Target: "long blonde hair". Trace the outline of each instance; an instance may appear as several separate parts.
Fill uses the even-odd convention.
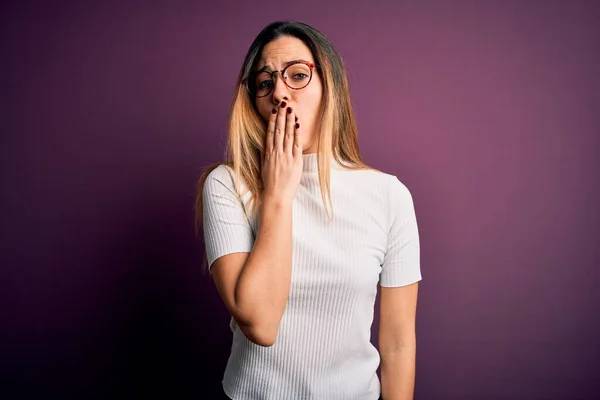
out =
[[[212,170],[222,164],[231,167],[238,182],[242,182],[251,194],[248,204],[256,211],[260,205],[263,189],[261,174],[261,160],[260,155],[263,150],[267,123],[260,117],[253,98],[250,94],[247,84],[265,45],[271,41],[283,36],[293,36],[303,41],[312,52],[323,84],[323,95],[320,112],[321,125],[318,135],[318,175],[324,207],[329,217],[333,217],[330,188],[330,162],[332,157],[347,168],[354,169],[373,169],[364,163],[360,154],[358,142],[358,131],[351,99],[348,76],[341,57],[322,33],[302,22],[288,21],[278,21],[270,24],[261,31],[250,47],[239,75],[230,108],[228,123],[227,142],[224,161],[209,165],[201,175],[198,182],[195,207],[196,227],[200,229],[202,222],[203,205],[202,194],[205,180]]]

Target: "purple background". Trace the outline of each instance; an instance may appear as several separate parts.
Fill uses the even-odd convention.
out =
[[[229,319],[209,277],[201,272],[202,243],[192,229],[195,182],[204,166],[220,159],[224,147],[227,112],[236,77],[247,48],[260,29],[275,19],[295,19],[307,22],[326,34],[344,57],[351,79],[363,154],[368,163],[397,175],[412,191],[421,231],[423,276],[418,309],[417,399],[591,399],[600,397],[600,366],[599,221],[600,37],[600,8],[595,1],[490,1],[364,2],[357,6],[344,1],[238,2],[106,2],[102,4],[23,2],[3,6],[1,21],[2,138],[1,143],[2,208],[0,370],[2,398],[17,396],[103,398],[118,394],[203,398],[210,389],[219,388],[230,345]]]

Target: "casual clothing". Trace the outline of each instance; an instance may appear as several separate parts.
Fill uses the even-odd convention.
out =
[[[293,246],[291,287],[275,344],[268,348],[251,343],[231,318],[233,342],[223,381],[223,389],[230,398],[237,400],[307,400],[311,399],[346,400],[377,400],[380,395],[380,382],[376,373],[381,358],[370,340],[378,282],[383,288],[404,286],[421,280],[418,228],[411,193],[395,176],[375,170],[349,170],[331,159],[331,187],[333,219],[329,219],[323,204],[318,178],[316,154],[304,154],[302,179],[293,202]],[[222,164],[209,174],[203,191],[204,209],[204,232],[209,267],[218,257],[235,252],[251,252],[258,229],[258,218],[246,205],[250,195],[241,196],[235,189],[233,171]]]

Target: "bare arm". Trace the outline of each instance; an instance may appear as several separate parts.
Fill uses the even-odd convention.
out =
[[[248,339],[259,345],[266,346],[272,345],[276,339],[279,323],[287,302],[291,278],[292,234],[292,205],[274,199],[264,200],[262,207],[258,233],[252,253],[237,253],[226,255],[215,261],[211,270],[216,286],[228,309]]]
[[[280,108],[270,119],[267,130],[265,151],[263,155],[262,176],[265,188],[259,216],[259,227],[252,251],[248,253],[235,253],[226,255],[216,260],[211,269],[216,286],[229,311],[248,339],[261,346],[271,346],[276,340],[280,321],[286,306],[291,282],[292,254],[292,213],[293,199],[301,178],[302,168],[302,151],[298,130],[295,126],[295,114]]]
[[[406,286],[398,287],[381,287],[380,312],[379,345],[381,360],[382,396],[383,400],[406,400],[413,399],[414,394],[416,349],[416,339],[415,326],[418,286],[418,282]]]

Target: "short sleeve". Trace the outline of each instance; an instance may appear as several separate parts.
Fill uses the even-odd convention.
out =
[[[388,235],[387,249],[385,254],[380,277],[380,286],[385,287],[398,287],[408,285],[421,280],[420,255],[420,245],[418,228],[413,199],[409,189],[394,176],[392,177],[389,188],[389,209],[390,227]]]
[[[243,205],[241,197],[237,194],[231,170],[224,165],[220,165],[209,173],[203,187],[203,230],[209,271],[214,261],[227,254],[239,252],[251,252],[254,242],[254,235]]]

